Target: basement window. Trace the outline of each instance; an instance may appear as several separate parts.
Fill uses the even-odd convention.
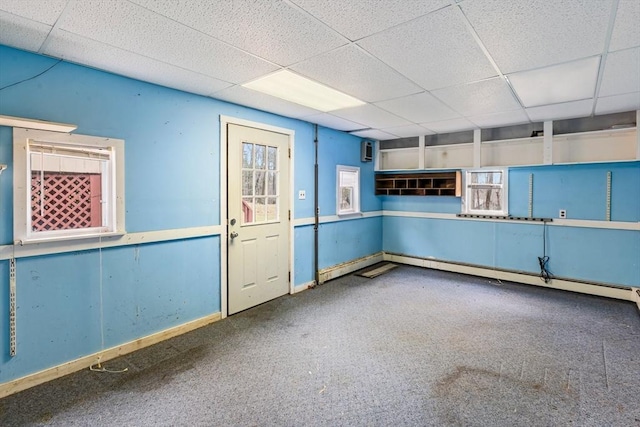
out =
[[[496,169],[494,170],[469,170],[465,172],[465,197],[462,202],[462,213],[466,214],[493,215],[508,216],[508,171],[505,169]]]
[[[337,165],[337,215],[341,215],[360,214],[360,182],[359,178],[360,168],[358,167]]]
[[[14,228],[15,240],[21,243],[62,240],[124,234],[124,141],[120,140],[15,128],[14,133],[14,164],[16,172],[14,178]]]

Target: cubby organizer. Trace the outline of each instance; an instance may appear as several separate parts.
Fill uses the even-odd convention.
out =
[[[375,189],[376,195],[428,196],[453,196],[460,197],[461,193],[461,178],[460,171],[452,171],[450,172],[432,172],[401,174],[379,173],[375,174]]]

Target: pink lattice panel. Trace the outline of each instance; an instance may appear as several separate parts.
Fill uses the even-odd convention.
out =
[[[58,173],[45,172],[42,180],[39,172],[33,172],[31,186],[32,231],[46,231],[97,227],[102,224],[100,199],[101,201],[101,176],[96,174]]]

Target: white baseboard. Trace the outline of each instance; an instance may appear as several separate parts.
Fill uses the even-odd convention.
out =
[[[10,381],[0,384],[0,398],[22,391],[29,388],[95,365],[152,345],[196,329],[217,321],[221,319],[221,313],[215,313],[193,321],[152,334],[118,346],[114,347],[50,368]]]
[[[348,274],[379,262],[383,261],[383,252],[378,252],[378,253],[353,260],[320,270],[319,275],[319,280],[320,284],[332,279]]]
[[[550,283],[545,283],[538,276],[475,266],[451,263],[442,261],[402,255],[384,253],[384,260],[404,264],[471,275],[514,282],[550,288],[562,290],[637,302],[640,310],[640,296],[637,289],[598,285],[589,283],[559,279],[552,279]]]
[[[313,287],[315,286],[315,280],[308,282],[303,284],[294,286],[292,294],[295,294],[303,291]]]
[[[637,305],[639,310],[640,310],[640,288],[632,288],[632,293],[635,298],[635,301]]]

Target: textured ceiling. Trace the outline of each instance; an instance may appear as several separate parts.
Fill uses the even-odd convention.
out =
[[[0,43],[158,84],[293,117],[378,140],[508,125],[640,109],[640,0],[216,0],[0,0]],[[285,68],[366,101],[363,106],[324,113],[244,88],[241,84]]]

